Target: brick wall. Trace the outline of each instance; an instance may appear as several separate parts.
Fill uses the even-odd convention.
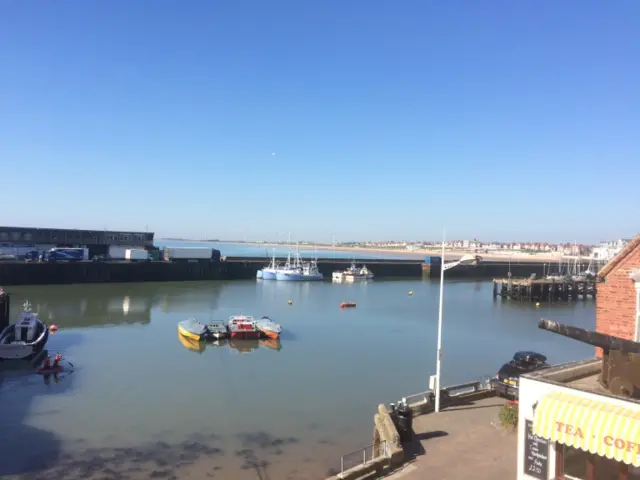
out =
[[[596,313],[596,331],[632,340],[635,332],[636,310],[636,291],[634,282],[630,278],[631,271],[640,267],[640,246],[638,246],[615,268],[607,275],[604,282],[598,285],[597,290]],[[596,356],[601,356],[602,352],[596,348]]]

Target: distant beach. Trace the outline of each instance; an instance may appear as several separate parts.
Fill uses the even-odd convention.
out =
[[[445,255],[445,261],[447,257],[458,258],[467,254],[478,255],[487,260],[498,260],[527,261],[554,262],[559,260],[563,256],[558,254],[544,253],[537,254],[514,252],[497,252],[479,253],[469,250],[455,249],[457,250],[446,250]],[[385,253],[406,255],[409,258],[421,258],[432,255],[437,256],[441,256],[441,249],[436,247],[432,249],[415,251],[397,248],[352,247],[324,245],[316,245],[304,244],[299,247],[307,251],[315,249],[325,251],[356,252],[361,254],[369,252],[376,253]],[[288,247],[286,244],[278,243],[240,242],[225,241],[223,243],[237,245],[246,245],[255,247],[274,248]]]

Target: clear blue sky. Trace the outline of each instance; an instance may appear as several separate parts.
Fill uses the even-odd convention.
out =
[[[310,0],[198,1],[67,1],[33,2],[6,0],[0,3],[0,158],[3,206],[0,224],[141,230],[147,226],[161,236],[267,239],[291,231],[294,239],[337,240],[398,238],[438,240],[445,226],[450,237],[492,240],[592,241],[631,236],[640,230],[640,1],[549,0],[545,1]]]

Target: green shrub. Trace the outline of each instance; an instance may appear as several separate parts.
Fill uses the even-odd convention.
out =
[[[513,429],[517,428],[518,420],[518,404],[513,404],[508,403],[500,408],[499,417],[500,423],[504,428],[509,429]]]

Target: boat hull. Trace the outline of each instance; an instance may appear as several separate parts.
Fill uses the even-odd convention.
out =
[[[251,331],[249,330],[245,330],[241,331],[230,331],[230,338],[240,340],[244,340],[259,339],[260,336],[260,332],[256,330]]]
[[[206,326],[198,322],[193,319],[183,321],[178,324],[178,330],[180,334],[186,337],[197,341],[204,340],[207,335],[208,331]]]
[[[256,273],[256,278],[258,279],[262,279],[264,278],[264,274],[263,270],[258,270]]]
[[[264,335],[266,337],[270,339],[279,339],[280,335],[280,332],[277,332],[268,330],[264,329],[266,330],[262,330],[262,332]]]
[[[276,278],[276,272],[275,270],[266,268],[262,270],[262,278],[265,280],[275,280]]]
[[[276,279],[279,281],[319,281],[323,280],[323,274],[317,274],[305,275],[301,273],[287,272],[276,272]]]
[[[33,342],[21,343],[7,343],[0,344],[0,359],[12,360],[17,359],[28,359],[32,358],[38,354],[44,349],[49,337],[49,331],[46,325],[42,324],[43,330],[37,340]],[[15,325],[9,325],[3,332],[3,337],[6,335],[10,335],[10,329]]]

